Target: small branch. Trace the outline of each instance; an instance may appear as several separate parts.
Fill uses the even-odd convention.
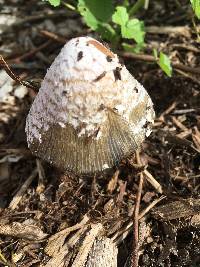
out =
[[[139,209],[141,198],[142,189],[144,177],[143,178],[143,173],[140,173],[140,179],[137,196],[136,195],[136,200],[134,212],[133,225],[134,230],[133,231],[133,249],[131,261],[132,265],[132,267],[137,267],[138,265],[139,257],[138,253],[139,247]]]
[[[141,212],[139,215],[139,220],[145,216],[155,205],[167,197],[162,195],[160,198],[156,199],[151,203],[143,210]]]
[[[28,52],[18,57],[13,59],[9,59],[9,63],[11,61],[13,63],[17,63],[36,54],[38,52],[49,46],[49,45],[53,43],[51,42],[53,41],[49,40],[48,41],[35,48]]]
[[[188,79],[189,79],[198,84],[199,86],[200,84],[200,80],[199,82],[198,78],[192,77],[194,76],[187,74],[189,73],[186,73],[183,71],[176,69],[175,70],[175,71]]]
[[[40,160],[38,159],[36,159],[37,168],[38,174],[38,183],[37,187],[36,192],[40,194],[40,193],[44,192],[45,186],[45,174],[44,169]]]
[[[115,234],[112,238],[111,238],[116,245],[119,246],[130,233],[133,229],[133,221],[130,222],[116,233]],[[166,197],[164,196],[159,197],[161,198],[156,199],[151,203],[145,209],[140,212],[138,218],[139,216],[139,221],[156,205]]]
[[[188,26],[156,26],[149,26],[145,28],[148,33],[154,34],[169,35],[167,34],[179,35],[184,36],[189,38],[191,35],[190,27]]]
[[[26,81],[21,80],[19,76],[16,76],[10,68],[7,63],[4,59],[2,55],[0,55],[0,64],[2,67],[11,78],[18,83],[19,83],[24,86],[31,89],[35,90],[39,89],[38,88],[34,86],[30,83]]]
[[[44,36],[61,44],[66,44],[67,40],[68,40],[75,37],[79,37],[80,35],[80,33],[70,34],[65,37],[66,36],[61,36],[56,34],[56,33],[45,30],[42,30],[41,29],[40,34]],[[84,28],[82,31],[82,35],[87,35],[89,33],[88,29],[84,30]]]
[[[142,192],[143,183],[144,177],[142,171],[140,174],[140,178],[138,190],[136,197],[135,205],[134,209],[133,224],[133,249],[131,257],[131,266],[134,267],[138,267],[139,255],[138,256],[139,244],[139,210],[141,198]],[[136,154],[138,164],[142,164],[141,163],[138,151]]]
[[[159,184],[157,180],[153,177],[151,173],[150,173],[146,170],[144,170],[143,173],[145,176],[146,180],[150,183],[151,183],[151,185],[155,188],[158,193],[162,194],[163,192],[162,186]]]
[[[123,52],[125,53],[121,53],[121,57],[122,55],[125,59],[126,58],[137,60],[145,61],[149,62],[156,63],[156,60],[153,56],[144,54],[135,54],[127,52]],[[200,68],[195,68],[191,67],[178,63],[174,63],[172,62],[171,64],[173,68],[185,71],[187,72],[196,74],[200,74]]]
[[[56,41],[62,44],[65,44],[66,43],[66,39],[61,36],[58,35],[52,32],[50,32],[46,30],[41,30],[40,32],[43,36],[47,37],[52,40]]]

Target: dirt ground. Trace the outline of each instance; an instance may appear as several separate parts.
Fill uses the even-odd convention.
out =
[[[169,79],[155,63],[147,61],[145,57],[137,58],[122,53],[121,57],[129,70],[144,86],[152,98],[156,113],[156,119],[152,134],[145,142],[140,152],[123,161],[108,174],[82,178],[62,174],[52,166],[34,157],[27,147],[25,132],[25,119],[33,100],[37,93],[37,88],[47,69],[62,47],[64,40],[88,34],[98,37],[87,29],[78,15],[64,8],[53,9],[43,1],[9,0],[11,1],[0,1],[0,52],[14,73],[24,80],[33,82],[34,88],[27,88],[14,81],[8,76],[3,68],[0,69],[0,226],[0,266],[47,266],[53,254],[49,253],[49,241],[51,237],[63,230],[80,222],[86,214],[92,223],[101,223],[107,236],[118,246],[118,265],[123,267],[132,250],[133,222],[133,213],[141,172],[144,177],[140,207],[139,264],[144,267],[157,266],[189,267],[200,266],[200,78],[200,46],[195,29],[192,24],[190,8],[187,1],[152,1],[148,10],[140,13],[147,27],[145,55],[152,55],[152,48],[158,48],[168,54],[176,66],[173,70],[173,76]],[[119,46],[117,51],[122,51]],[[160,33],[160,27],[164,27]]]

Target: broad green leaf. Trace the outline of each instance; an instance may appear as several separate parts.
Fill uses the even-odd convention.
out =
[[[128,22],[129,16],[127,12],[127,9],[125,7],[121,6],[117,6],[116,9],[116,10],[112,17],[112,21],[117,24],[121,25],[125,25]]]
[[[170,77],[172,76],[172,71],[171,62],[168,56],[165,54],[161,52],[160,53],[158,64],[165,73]]]
[[[96,30],[98,27],[98,20],[96,18],[86,6],[85,7],[84,1],[80,0],[78,6],[78,10],[83,17],[85,22],[92,30]]]
[[[48,0],[48,1],[52,6],[56,7],[60,5],[61,4],[61,0]]]
[[[125,38],[129,39],[133,39],[139,44],[144,42],[145,31],[144,30],[144,25],[143,21],[141,21],[137,19],[132,19],[128,21],[126,25],[122,25],[121,28],[122,37]]]
[[[88,26],[92,29],[95,30],[98,28],[98,24],[102,22],[105,23],[110,19],[113,13],[113,7],[112,0],[79,0],[78,3],[78,10],[83,17],[87,25]]]
[[[195,14],[199,20],[200,18],[200,0],[190,0],[191,4]]]

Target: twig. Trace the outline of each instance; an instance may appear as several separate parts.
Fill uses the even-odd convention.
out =
[[[12,71],[5,60],[4,59],[2,55],[0,55],[0,64],[2,67],[11,78],[18,83],[19,83],[24,86],[34,90],[39,89],[37,88],[28,82],[21,80],[20,77],[16,76]]]
[[[162,194],[163,192],[162,186],[158,183],[156,179],[150,174],[152,173],[150,173],[146,170],[144,170],[143,173],[144,173],[147,180],[156,190],[157,192]]]
[[[145,28],[148,33],[155,34],[160,34],[165,35],[167,34],[182,35],[186,37],[190,37],[191,35],[190,31],[190,27],[188,26],[175,26],[177,27],[171,26],[150,26]]]
[[[180,115],[190,113],[195,112],[199,109],[190,108],[192,109],[181,109],[177,110],[177,109],[172,113],[175,115]]]
[[[15,27],[19,27],[23,25],[24,26],[30,26],[30,22],[31,23],[46,19],[53,19],[58,17],[62,17],[73,18],[77,17],[77,14],[76,14],[72,12],[66,12],[66,10],[62,10],[54,13],[46,14],[41,14],[41,13],[34,15],[30,15],[26,17],[19,20],[11,25],[10,26],[11,28]]]
[[[175,125],[183,131],[188,131],[189,130],[183,123],[182,125],[182,121],[181,123],[175,116],[172,116],[172,120]]]
[[[27,58],[32,56],[38,52],[42,50],[51,44],[53,43],[51,42],[53,41],[49,40],[48,41],[35,48],[28,52],[18,57],[13,59],[9,59],[9,62],[16,63],[17,63]]]
[[[160,116],[155,120],[157,121],[164,122],[164,116],[169,114],[170,112],[176,108],[177,104],[177,102],[173,102],[165,111],[160,114]]]
[[[141,171],[140,176],[139,185],[135,203],[133,221],[133,249],[131,257],[131,266],[133,267],[137,267],[138,265],[139,257],[138,253],[139,247],[139,210],[141,198],[143,183],[144,177],[142,172]],[[139,152],[136,152],[136,156],[137,158],[138,164],[141,164],[140,158],[139,156]]]
[[[184,139],[191,135],[192,134],[192,130],[191,129],[187,129],[189,130],[183,131],[180,133],[175,135],[178,137],[179,138],[180,138]]]
[[[166,198],[166,196],[161,196],[160,198],[156,199],[151,203],[150,204],[149,206],[148,206],[143,210],[142,211],[139,215],[139,220],[145,216],[154,206],[162,200]]]
[[[63,44],[66,43],[66,39],[61,36],[59,36],[56,34],[52,32],[45,30],[41,30],[40,32],[43,36],[48,37],[48,38]]]
[[[191,45],[181,44],[171,44],[171,47],[179,49],[182,49],[194,52],[195,53],[200,53],[200,49],[197,48]]]
[[[38,183],[37,187],[36,192],[40,194],[40,193],[44,192],[45,186],[44,184],[45,180],[45,176],[44,169],[42,165],[40,160],[38,159],[36,159],[37,168],[38,174]]]
[[[107,186],[107,190],[111,195],[113,192],[116,188],[117,184],[120,171],[118,170],[117,169],[115,173],[114,173]]]
[[[111,239],[119,246],[121,243],[128,235],[133,229],[133,221],[130,222],[113,236]],[[139,221],[156,205],[162,200],[166,197],[164,196],[159,197],[161,198],[156,199],[151,203],[145,209],[139,213]]]
[[[13,199],[10,203],[9,208],[12,210],[14,210],[18,205],[25,192],[30,185],[33,180],[36,176],[38,172],[36,167],[32,172],[31,174],[24,183],[19,190],[15,195],[13,198]]]
[[[200,85],[200,81],[196,78],[192,76],[187,73],[185,73],[185,72],[178,69],[175,69],[176,72],[187,78],[191,80],[199,85]]]
[[[155,63],[157,62],[155,58],[153,56],[144,54],[135,54],[127,52],[123,52],[125,53],[121,53],[121,57],[122,55],[125,59],[126,58],[132,59],[145,61]],[[172,62],[171,64],[173,68],[174,68],[185,71],[190,73],[199,74],[200,74],[200,68],[195,68],[184,65],[180,63],[174,63]]]

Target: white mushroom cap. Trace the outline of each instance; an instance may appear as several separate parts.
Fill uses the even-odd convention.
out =
[[[36,154],[45,159],[64,169],[80,173],[91,173],[102,170],[106,167],[110,168],[123,157],[128,155],[140,146],[146,135],[150,135],[150,125],[153,121],[154,115],[153,106],[150,98],[143,86],[139,83],[119,61],[118,57],[106,47],[91,37],[79,37],[71,40],[65,45],[50,67],[42,83],[40,90],[33,103],[26,121],[27,140],[30,147]],[[56,152],[59,151],[60,155]]]

